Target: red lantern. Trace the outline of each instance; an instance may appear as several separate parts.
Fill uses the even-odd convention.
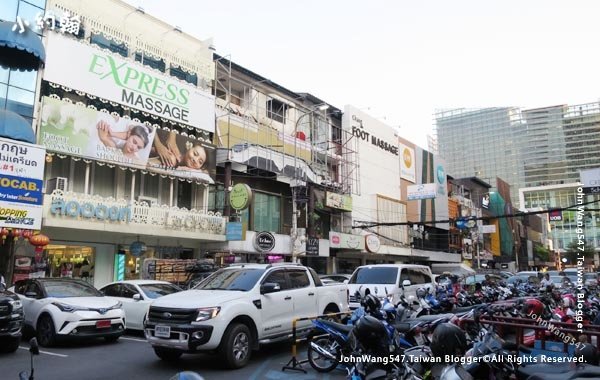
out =
[[[13,229],[12,231],[12,235],[16,241],[17,241],[22,234],[22,230],[20,229]]]
[[[29,242],[36,247],[35,250],[36,254],[42,252],[45,246],[49,244],[50,240],[46,235],[42,234],[38,234],[30,237]]]
[[[22,236],[25,240],[29,240],[33,235],[33,230],[25,230],[22,232]]]
[[[10,232],[7,228],[3,228],[1,229],[0,230],[0,236],[2,237],[3,245],[5,241]]]

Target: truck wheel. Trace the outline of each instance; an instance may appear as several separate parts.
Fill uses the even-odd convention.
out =
[[[42,315],[37,324],[36,332],[38,342],[40,346],[45,347],[49,347],[55,344],[56,338],[56,333],[54,324],[51,317],[48,315]]]
[[[154,347],[154,351],[157,356],[162,360],[170,362],[175,361],[181,357],[182,353],[182,352],[177,350],[166,348],[158,347]]]
[[[0,347],[0,351],[4,353],[12,353],[16,351],[19,347],[20,342],[20,338],[16,338],[10,337],[11,338],[6,338],[1,341]]]
[[[235,369],[244,367],[248,362],[251,356],[252,346],[250,329],[246,325],[242,324],[231,324],[226,330],[223,336],[219,350],[219,354],[223,357],[228,368]]]

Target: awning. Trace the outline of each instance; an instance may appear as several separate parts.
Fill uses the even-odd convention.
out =
[[[30,122],[14,112],[0,108],[0,137],[36,144],[36,138]]]
[[[24,26],[23,33],[19,32],[20,28],[19,24],[13,22],[3,21],[0,24],[0,65],[7,68],[25,71],[37,70],[44,65],[46,57],[45,50],[40,37],[30,29]],[[15,31],[12,30],[15,25],[18,25]]]

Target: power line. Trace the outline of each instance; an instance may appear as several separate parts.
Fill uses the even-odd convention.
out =
[[[519,212],[515,214],[506,214],[494,216],[476,217],[469,217],[453,219],[428,221],[414,222],[402,222],[382,223],[363,221],[354,221],[354,225],[353,228],[361,228],[363,229],[380,226],[405,226],[432,224],[446,224],[450,223],[454,224],[458,220],[463,220],[467,221],[471,220],[475,221],[477,220],[488,221],[496,219],[521,217],[531,215],[546,214],[552,212],[569,210],[573,209],[577,210],[579,208],[588,204],[592,204],[600,202],[600,199],[591,201],[575,205],[573,205],[561,208],[554,208],[545,210],[524,212]],[[357,223],[361,223],[363,225],[358,225]]]

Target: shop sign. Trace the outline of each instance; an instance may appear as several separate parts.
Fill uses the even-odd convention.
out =
[[[256,233],[254,240],[254,247],[257,251],[264,252],[268,252],[272,250],[275,246],[275,238],[273,234],[269,232],[264,231]]]
[[[154,127],[114,114],[110,114],[79,105],[72,104],[44,96],[38,141],[50,151],[149,171],[161,174],[213,184],[216,176],[216,150],[214,145],[188,136]],[[171,144],[177,148],[180,154],[173,162],[164,162],[162,156],[157,153]]]
[[[380,248],[381,243],[379,237],[373,234],[370,234],[365,236],[365,243],[366,249],[368,252],[377,253]]]
[[[102,50],[92,45],[83,44],[74,39],[64,37],[56,33],[50,33],[48,37],[46,67],[44,75],[45,80],[77,90],[157,116],[210,132],[215,132],[215,97],[195,87],[145,67],[141,64]]]
[[[336,209],[347,211],[352,211],[352,197],[350,196],[337,193],[330,192],[326,192],[325,201],[325,206]]]
[[[484,234],[491,234],[496,233],[496,225],[492,224],[493,225],[482,225],[481,228],[481,233]]]
[[[329,236],[330,248],[346,249],[350,249],[363,251],[365,248],[365,240],[363,236],[354,235],[341,233],[330,231]]]
[[[400,144],[400,151],[401,155],[400,159],[401,167],[401,178],[414,183],[416,182],[416,172],[415,157],[415,153],[414,149],[404,145],[405,144]]]
[[[411,185],[407,186],[407,200],[413,200],[432,199],[436,198],[436,184],[432,183],[427,184]]]
[[[42,192],[45,157],[46,153],[44,147],[12,140],[0,138],[0,227],[12,227],[28,229],[41,229],[43,196]]]
[[[242,222],[228,222],[226,225],[226,240],[229,241],[239,241],[244,240],[243,227]]]
[[[74,218],[97,219],[103,221],[119,221],[130,222],[132,213],[130,207],[108,206],[101,203],[95,204],[89,202],[81,203],[74,200],[66,201],[62,199],[54,199],[51,204],[50,209],[50,213],[57,215],[62,215]]]
[[[238,211],[246,209],[249,205],[251,201],[252,197],[252,191],[250,187],[246,184],[240,184],[235,184],[230,192],[229,197],[230,204],[232,208]]]
[[[314,237],[308,237],[306,241],[306,247],[305,251],[307,256],[318,256],[319,254],[319,239]]]
[[[550,211],[549,212],[549,220],[552,221],[562,221],[562,211],[560,210],[552,210]]]

